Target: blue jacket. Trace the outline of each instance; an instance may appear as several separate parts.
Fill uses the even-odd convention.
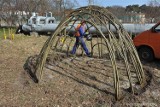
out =
[[[84,28],[82,27],[84,26],[80,26],[79,30],[78,30],[80,34],[81,37],[83,37],[85,32]]]

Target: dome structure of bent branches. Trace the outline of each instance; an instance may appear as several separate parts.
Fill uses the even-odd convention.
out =
[[[61,21],[52,36],[48,38],[43,47],[37,59],[36,67],[35,72],[39,80],[42,79],[43,72],[43,68],[46,63],[46,61],[50,59],[56,59],[57,63],[59,58],[61,61],[66,58],[71,58],[71,64],[75,60],[79,60],[78,62],[82,61],[82,62],[86,61],[85,65],[86,64],[92,64],[92,62],[103,65],[103,74],[107,74],[111,73],[110,77],[112,78],[113,88],[116,99],[120,99],[123,89],[130,89],[130,92],[133,93],[135,92],[135,86],[138,85],[143,89],[145,82],[146,84],[145,74],[135,48],[130,37],[116,17],[112,14],[105,8],[96,6],[90,6],[84,7],[79,8],[72,12]],[[75,55],[74,56],[70,54],[71,51],[75,42],[75,37],[74,35],[77,24],[81,22],[81,21],[85,21],[85,28],[86,28],[85,32],[92,35],[92,40],[88,41],[84,37],[87,47],[91,53],[92,57],[88,58],[85,54],[82,48],[79,46]],[[110,72],[104,69],[110,66]],[[78,59],[82,58],[82,60]],[[75,68],[76,70],[76,65]]]

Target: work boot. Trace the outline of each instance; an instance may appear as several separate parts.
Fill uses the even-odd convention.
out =
[[[88,53],[87,57],[88,55],[88,57],[92,57],[91,53]]]

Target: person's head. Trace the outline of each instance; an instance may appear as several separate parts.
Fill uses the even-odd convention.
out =
[[[85,26],[85,21],[83,19],[81,22],[82,27],[84,24]]]

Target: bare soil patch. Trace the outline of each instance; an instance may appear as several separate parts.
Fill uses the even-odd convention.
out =
[[[39,53],[44,43],[48,37],[43,36],[41,37],[25,37],[16,34],[15,40],[1,40],[0,43],[0,87],[0,106],[4,106],[11,107],[9,106],[22,107],[33,107],[38,106],[47,107],[71,107],[69,106],[78,107],[76,106],[85,107],[102,107],[100,106],[109,107],[132,107],[136,106],[145,107],[160,107],[160,61],[156,60],[150,63],[143,62],[144,68],[148,73],[148,77],[151,78],[146,88],[143,92],[138,95],[133,95],[124,90],[124,95],[125,95],[121,101],[115,101],[114,95],[112,70],[110,66],[104,67],[107,61],[101,60],[96,60],[92,58],[82,57],[74,59],[65,57],[62,59],[53,59],[47,60],[47,64],[45,66],[42,81],[38,84],[33,81],[27,71],[25,70],[26,66],[25,64],[32,59]],[[127,81],[122,83],[122,88],[126,88],[128,86]],[[125,77],[120,80],[126,81]],[[123,73],[123,67],[121,68]]]

